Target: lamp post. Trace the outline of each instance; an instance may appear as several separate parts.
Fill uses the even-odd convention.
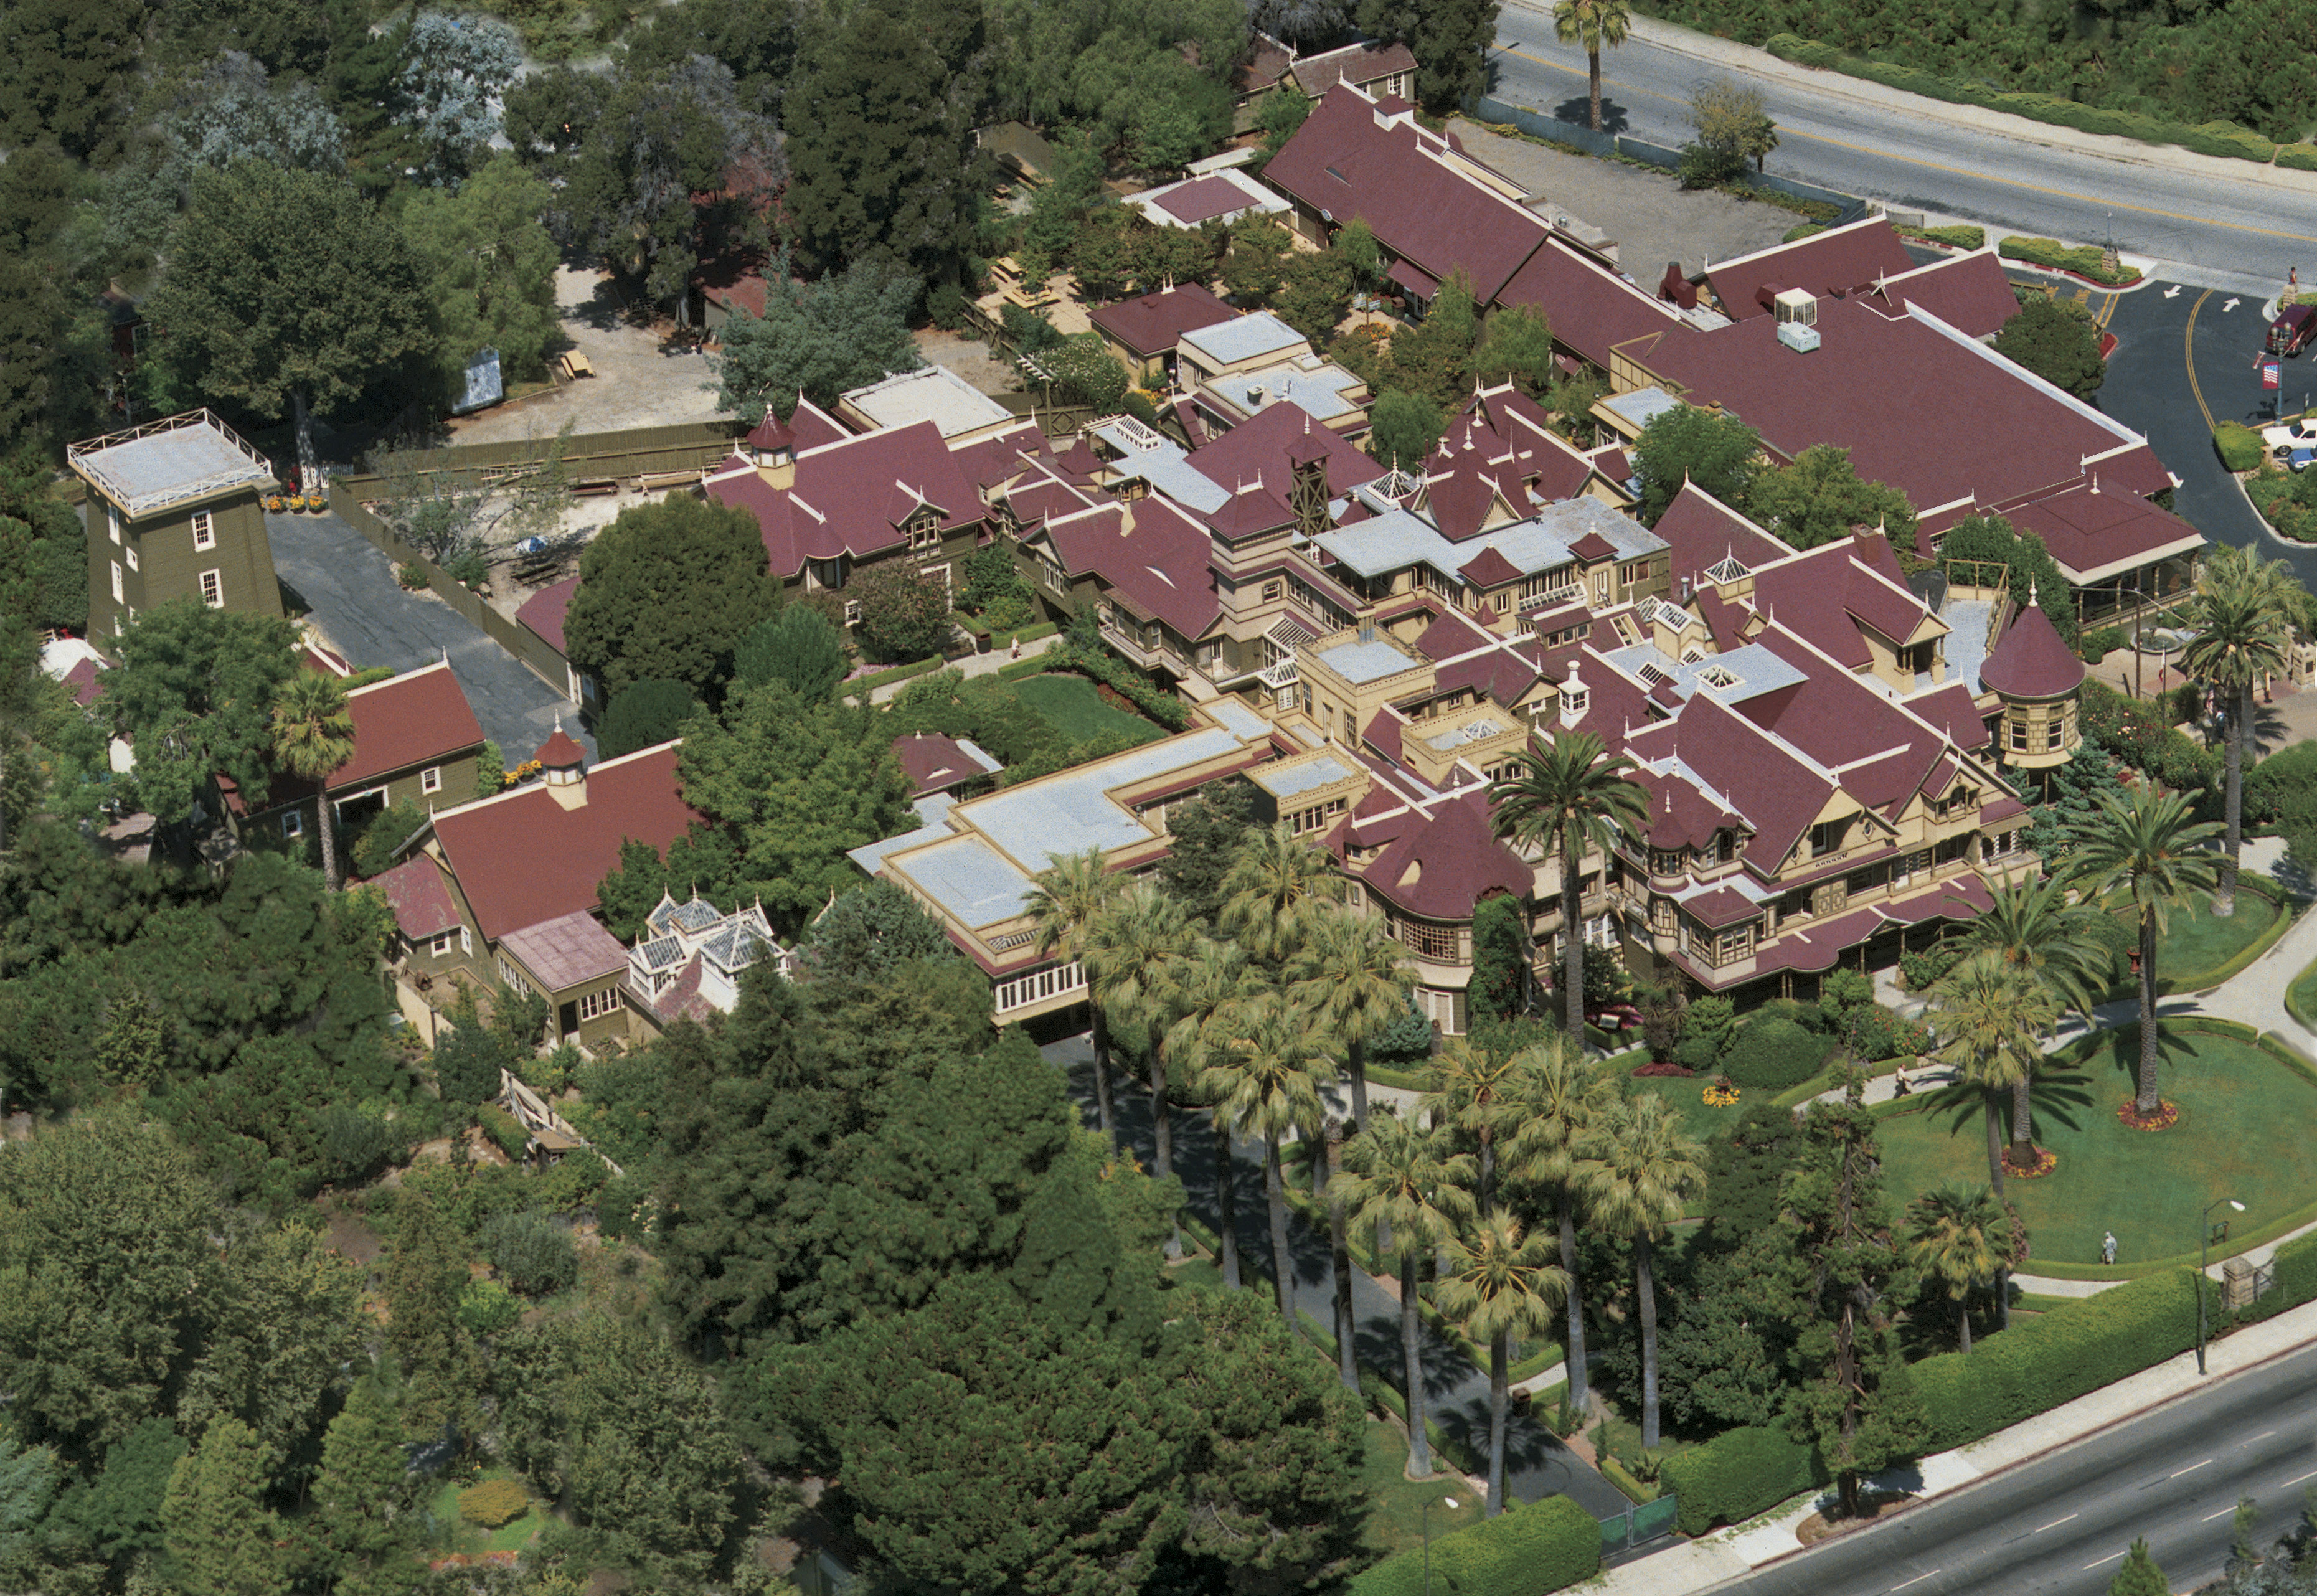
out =
[[[1428,1515],[1431,1501],[1427,1500],[1423,1503],[1422,1519],[1422,1527],[1424,1555],[1424,1577],[1426,1596],[1430,1596],[1431,1589],[1430,1582]],[[1455,1498],[1450,1496],[1441,1499],[1448,1509],[1454,1510],[1460,1505]]]
[[[2236,1212],[2245,1212],[2245,1205],[2234,1198],[2216,1198],[2204,1208],[2200,1224],[2200,1264],[2196,1278],[2198,1331],[2196,1351],[2197,1368],[2200,1376],[2206,1372],[2205,1347],[2206,1334],[2206,1320],[2204,1298],[2205,1272],[2210,1237],[2210,1214],[2224,1203]]]

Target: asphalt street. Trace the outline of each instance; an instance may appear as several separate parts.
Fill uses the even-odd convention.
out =
[[[2317,1347],[2216,1382],[2208,1389],[2033,1461],[1908,1510],[1888,1520],[1838,1537],[1721,1588],[1735,1596],[1933,1596],[1999,1591],[2017,1596],[2097,1596],[2106,1592],[2131,1540],[2143,1535],[2175,1591],[2218,1576],[2229,1553],[2233,1508],[2247,1496],[2259,1505],[2254,1540],[2263,1546],[2295,1528],[2317,1473]]]
[[[2103,242],[2112,223],[2117,247],[2189,267],[2219,282],[2235,274],[2281,285],[2290,266],[2317,269],[2317,187],[2252,163],[2134,157],[2125,144],[2115,157],[2039,142],[2040,124],[2003,118],[2015,137],[1931,117],[1935,103],[1904,97],[1895,103],[1873,85],[1830,72],[1806,72],[1752,49],[1731,67],[1693,51],[1728,46],[1636,19],[1657,40],[1637,35],[1603,56],[1605,127],[1674,148],[1693,137],[1686,101],[1699,80],[1721,74],[1759,86],[1782,139],[1768,170],[1892,204],[2079,242]],[[1581,49],[1556,42],[1550,14],[1515,2],[1502,10],[1493,62],[1498,97],[1582,124],[1588,120],[1586,58]]]
[[[389,558],[341,518],[328,515],[267,515],[267,532],[277,575],[310,609],[311,618],[356,669],[380,665],[405,671],[448,659],[487,738],[496,740],[509,765],[526,758],[550,736],[557,721],[595,758],[595,744],[568,702],[475,626],[442,601],[405,592],[395,580]]]

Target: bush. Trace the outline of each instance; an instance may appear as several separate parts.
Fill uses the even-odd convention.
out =
[[[427,814],[415,803],[404,800],[379,811],[361,829],[347,852],[356,874],[363,878],[376,877],[393,866],[395,850],[427,823]]]
[[[415,592],[425,591],[429,586],[428,573],[424,565],[414,562],[398,564],[395,568],[395,576],[398,586],[407,591]]]
[[[2097,663],[2107,654],[2127,646],[2129,641],[2127,633],[2120,627],[2109,626],[2096,629],[2083,635],[2081,641],[2081,657],[2089,663]]]
[[[1694,142],[1682,146],[1676,172],[1680,188],[1686,190],[1716,188],[1740,180],[1747,173],[1746,158],[1737,151]]]
[[[1720,1048],[1711,1038],[1700,1036],[1692,1036],[1684,1038],[1673,1050],[1671,1063],[1697,1073],[1710,1073],[1718,1070],[1721,1058]]]
[[[380,665],[353,671],[343,679],[340,685],[343,690],[348,691],[391,679],[398,674],[394,668]]]
[[[527,1296],[549,1296],[569,1287],[577,1278],[576,1246],[569,1232],[543,1215],[505,1213],[494,1216],[482,1227],[482,1250],[516,1293]]]
[[[1740,1031],[1722,1062],[1722,1069],[1741,1088],[1776,1093],[1803,1083],[1819,1071],[1829,1051],[1825,1037],[1814,1036],[1795,1021],[1778,1015],[1758,1016]]]
[[[2317,148],[2298,144],[2288,144],[2278,147],[2275,155],[2276,163],[2280,166],[2306,171],[2317,171]]]
[[[500,1069],[514,1063],[517,1052],[502,1032],[481,1025],[454,1024],[437,1040],[432,1055],[439,1089],[445,1102],[470,1108],[496,1098],[501,1088]]]
[[[357,1185],[383,1166],[398,1159],[404,1149],[404,1140],[379,1107],[332,1102],[318,1115],[318,1131],[322,1151],[322,1178],[335,1185]]]
[[[646,678],[636,682],[613,697],[595,732],[602,759],[616,758],[676,738],[683,722],[697,708],[697,700],[690,684],[662,678]]]
[[[1592,1578],[1599,1572],[1601,1535],[1597,1520],[1566,1496],[1555,1495],[1527,1506],[1509,1502],[1501,1516],[1431,1542],[1432,1588],[1455,1596],[1542,1596]],[[1398,1554],[1352,1579],[1352,1596],[1414,1596],[1425,1587],[1425,1554],[1420,1550]]]
[[[2137,282],[2142,273],[2135,267],[2121,266],[2113,273],[2106,267],[2103,250],[2090,246],[2070,247],[2052,239],[2008,235],[1998,247],[2000,256],[2073,273],[2112,287]]]
[[[529,1493],[519,1481],[505,1478],[485,1482],[458,1493],[457,1501],[461,1520],[490,1529],[498,1529],[520,1517],[531,1508]]]
[[[523,1311],[521,1303],[504,1285],[496,1281],[471,1281],[461,1295],[455,1312],[460,1323],[469,1333],[479,1337],[498,1334],[516,1325]]]
[[[1985,247],[1985,231],[1983,228],[1968,225],[1917,228],[1904,228],[1897,229],[1905,236],[1964,250],[1975,251]]]
[[[1678,1529],[1694,1538],[1721,1525],[1740,1523],[1793,1497],[1829,1483],[1829,1477],[1814,1447],[1796,1440],[1781,1428],[1743,1427],[1727,1431],[1686,1453],[1668,1457],[1661,1467],[1661,1484],[1678,1498]]]
[[[2052,1310],[1980,1343],[1971,1354],[1937,1354],[1913,1366],[1914,1382],[1929,1422],[1926,1454],[1966,1444],[2162,1361],[2194,1345],[2196,1309],[2192,1270],[2174,1268]]]
[[[1072,669],[1115,690],[1141,712],[1170,731],[1180,731],[1188,725],[1189,711],[1179,698],[1158,690],[1139,676],[1126,663],[1101,649],[1089,649],[1069,643],[1043,657],[1049,668]]]
[[[2304,740],[2289,745],[2246,771],[2242,782],[2242,816],[2248,824],[2271,825],[2284,818],[2287,801],[2298,794],[2317,791],[2317,741]]]
[[[485,1102],[478,1107],[477,1116],[481,1128],[510,1160],[520,1161],[528,1149],[530,1134],[515,1118],[495,1102]]]
[[[1910,992],[1919,993],[1927,991],[1965,956],[1965,949],[1959,939],[1944,937],[1923,952],[1902,954],[1899,962],[1901,978]]]
[[[2232,472],[2250,471],[2259,466],[2264,456],[2264,446],[2258,432],[2236,421],[2222,421],[2214,427],[2213,435],[2215,448],[2225,468]]]
[[[944,282],[937,285],[928,292],[926,303],[928,318],[936,327],[945,331],[957,331],[968,325],[970,298],[957,283]]]

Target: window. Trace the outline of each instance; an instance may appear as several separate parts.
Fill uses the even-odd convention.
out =
[[[440,791],[442,785],[441,770],[439,767],[429,767],[421,775],[421,787],[423,793],[431,794]]]
[[[204,604],[212,608],[222,608],[221,571],[213,569],[201,573],[199,579],[201,597]]]
[[[1619,580],[1628,587],[1638,585],[1646,579],[1649,572],[1649,563],[1646,560],[1628,563],[1621,567],[1619,572]]]
[[[1266,602],[1277,600],[1284,596],[1284,583],[1276,579],[1263,584],[1261,589],[1261,600]]]
[[[1292,831],[1297,835],[1324,828],[1334,817],[1341,815],[1346,810],[1347,801],[1342,797],[1292,813],[1288,817]]]
[[[1400,940],[1419,956],[1439,962],[1459,962],[1459,933],[1453,928],[1435,926],[1409,920],[1400,920],[1396,927]]]
[[[578,1000],[578,1014],[582,1023],[615,1011],[622,1005],[619,988],[614,986],[596,991],[582,994]]]
[[[133,573],[141,569],[139,553],[135,548],[131,547],[127,550],[125,558],[128,569]]]
[[[106,512],[107,524],[111,540],[115,545],[122,542],[121,517],[117,509],[108,505]]]
[[[510,990],[518,994],[527,993],[532,990],[532,985],[522,974],[508,956],[502,952],[497,962],[502,978]]]
[[[920,512],[910,518],[908,526],[909,544],[913,550],[938,549],[941,542],[941,532],[937,517],[929,510]]]
[[[2010,747],[2015,751],[2026,751],[2028,747],[2028,722],[2025,710],[2013,711],[2010,728]]]
[[[436,934],[432,942],[431,952],[434,957],[444,957],[450,954],[452,941],[452,934],[446,930]]]
[[[473,946],[471,932],[468,927],[461,925],[459,935],[462,952],[470,957],[473,952]]]
[[[862,607],[859,600],[847,600],[845,604],[845,624],[849,627],[858,625],[862,619]]]
[[[1840,820],[1826,821],[1813,825],[1810,836],[1810,857],[1817,857],[1841,852],[1851,820],[1847,817]]]
[[[112,598],[117,604],[125,600],[123,569],[120,561],[112,561],[111,565],[111,581]]]
[[[191,523],[194,548],[199,551],[214,548],[216,542],[212,514],[205,511],[193,513]]]
[[[2055,716],[2047,721],[2045,727],[2045,749],[2046,752],[2061,750],[2063,742],[2064,724],[2062,719]]]
[[[302,813],[293,809],[283,815],[281,821],[282,835],[286,838],[297,838],[302,834]]]

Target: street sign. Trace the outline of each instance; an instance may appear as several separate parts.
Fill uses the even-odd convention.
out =
[[[2261,361],[2260,367],[2262,385],[2265,390],[2281,390],[2281,362],[2273,359]]]

